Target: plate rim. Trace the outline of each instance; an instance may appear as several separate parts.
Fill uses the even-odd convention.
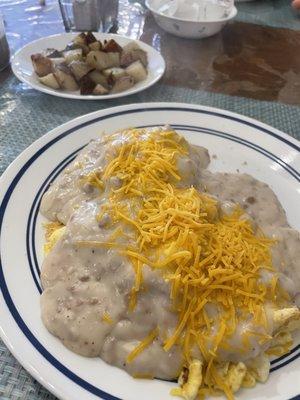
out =
[[[160,52],[148,44],[138,39],[133,39],[125,35],[110,33],[93,32],[94,35],[99,36],[103,35],[115,38],[123,38],[141,44],[147,49],[147,55],[151,49],[158,59],[162,69],[160,73],[145,85],[143,86],[130,89],[123,92],[113,94],[101,95],[87,95],[73,94],[69,92],[55,90],[39,84],[30,82],[20,73],[16,64],[17,59],[28,46],[44,41],[48,39],[58,38],[61,36],[75,37],[79,32],[63,32],[39,38],[27,43],[15,52],[11,58],[11,68],[16,78],[29,86],[33,89],[43,93],[57,97],[75,100],[109,100],[129,96],[140,92],[146,90],[158,82],[163,76],[166,70],[166,61]]]
[[[18,174],[20,168],[42,147],[53,139],[57,137],[69,128],[74,128],[83,122],[93,121],[98,116],[108,116],[117,112],[140,109],[145,111],[150,108],[158,111],[163,108],[169,108],[170,110],[178,108],[182,108],[185,112],[198,110],[200,112],[207,111],[216,115],[234,120],[251,125],[277,137],[284,140],[286,144],[290,145],[299,152],[300,150],[300,142],[296,139],[271,126],[249,117],[244,116],[240,114],[217,108],[185,103],[157,102],[149,103],[137,103],[108,108],[103,110],[99,110],[73,119],[53,129],[35,141],[14,160],[4,172],[0,179],[0,193],[1,207],[0,211],[2,211],[3,195],[12,182],[12,178]],[[59,388],[54,387],[43,378],[33,367],[30,362],[21,358],[14,350],[13,345],[13,341],[6,335],[5,328],[2,327],[2,319],[0,314],[0,334],[5,344],[14,356],[27,371],[45,387],[59,398],[64,399],[69,399],[69,397],[62,397],[63,395],[58,392]],[[8,312],[9,319],[16,323],[10,312]],[[0,299],[4,301],[6,307],[6,311],[9,311],[4,298]],[[17,336],[22,333],[18,328]],[[24,339],[32,346],[28,338]],[[39,354],[39,356],[45,359],[43,355]]]

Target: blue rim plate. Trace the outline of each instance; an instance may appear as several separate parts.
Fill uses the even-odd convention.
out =
[[[123,371],[108,365],[96,358],[92,359],[81,357],[69,351],[45,329],[40,318],[39,299],[41,290],[40,269],[42,258],[43,233],[41,225],[44,220],[38,213],[41,196],[49,185],[66,165],[71,162],[82,147],[103,132],[109,133],[121,128],[170,124],[193,143],[207,147],[213,157],[210,167],[212,171],[246,172],[269,184],[285,208],[290,224],[300,230],[300,216],[297,208],[300,203],[300,145],[296,140],[277,130],[252,119],[218,109],[177,103],[146,103],[116,107],[79,117],[53,130],[35,142],[16,159],[1,177],[0,193],[1,209],[0,215],[1,249],[0,277],[1,295],[0,334],[9,349],[19,361],[37,380],[58,397],[65,400],[82,398],[87,399],[163,400],[171,398],[169,392],[174,383],[157,380],[151,381],[133,379]],[[272,361],[270,378],[265,385],[258,384],[254,389],[240,391],[236,398],[285,400],[293,398],[300,393],[298,382],[300,378],[300,336],[298,336],[290,353]]]

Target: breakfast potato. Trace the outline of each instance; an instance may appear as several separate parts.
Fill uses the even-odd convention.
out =
[[[89,33],[88,31],[85,35],[86,44],[89,45],[92,43],[98,42],[97,41],[97,40],[93,33],[89,31]]]
[[[51,73],[53,69],[53,65],[52,60],[48,58],[39,53],[36,54],[32,55],[31,54],[31,58],[32,62],[35,72],[39,77],[43,77]]]
[[[126,75],[126,72],[124,69],[120,68],[108,68],[110,69],[103,70],[103,75],[106,77],[110,77],[114,79],[112,80],[115,80],[125,75]],[[131,75],[129,74],[127,74],[127,75]]]
[[[100,41],[97,41],[90,43],[88,46],[91,51],[98,51],[102,50],[102,43]]]
[[[120,64],[123,67],[127,67],[134,62],[139,60],[146,68],[148,63],[147,57],[147,53],[141,49],[139,48],[140,49],[136,49],[128,51],[123,51],[121,55]]]
[[[87,54],[86,62],[91,66],[96,69],[100,71],[104,70],[108,68],[117,67],[119,67],[120,63],[120,58],[119,53],[107,53],[100,51],[90,51],[88,55]]]
[[[61,57],[57,58],[51,58],[52,63],[53,67],[54,68],[59,65],[61,64],[65,64],[65,59],[64,57]]]
[[[92,70],[88,75],[95,84],[99,84],[105,87],[108,87],[108,84],[107,77],[104,76],[104,74],[96,70]]]
[[[88,74],[92,69],[93,68],[86,63],[82,61],[76,60],[78,61],[72,61],[69,65],[69,67],[71,71],[78,82],[83,76],[84,76]]]
[[[73,39],[72,43],[81,47],[82,46],[87,46],[88,44],[87,37],[85,33],[83,32],[82,32]]]
[[[74,91],[78,89],[78,85],[70,70],[67,66],[61,65],[55,69],[54,75],[58,82],[61,88],[66,89],[64,90]]]
[[[66,63],[68,64],[72,62],[73,61],[77,61],[82,59],[83,52],[82,49],[75,49],[73,50],[69,50],[64,52],[63,55]]]
[[[59,85],[58,81],[53,73],[51,73],[47,75],[39,78],[39,81],[46,86],[47,86],[53,89],[60,89],[60,85]]]
[[[145,68],[141,62],[139,61],[135,61],[135,62],[129,65],[125,70],[125,72],[133,78],[136,83],[141,81],[145,80],[147,76],[147,72]]]
[[[103,50],[105,52],[115,52],[120,53],[124,50],[123,49],[114,39],[110,39],[109,41],[105,41],[104,43]]]
[[[95,87],[96,87],[96,83],[87,75],[81,79],[79,84],[80,86],[80,93],[84,95],[88,95],[92,94]]]
[[[101,85],[102,84],[97,84],[94,89],[92,93],[92,94],[97,95],[103,95],[108,93],[108,89]]]
[[[41,78],[45,77],[45,79],[40,79],[40,83],[57,90],[59,89],[72,91],[80,89],[81,94],[93,94],[98,95],[110,93],[117,93],[131,88],[134,84],[144,80],[147,76],[147,55],[145,51],[141,49],[134,40],[123,47],[113,39],[106,40],[102,43],[92,32],[82,32],[75,37],[63,50],[57,50],[52,48],[46,49],[43,53],[33,54],[31,57],[35,73]]]
[[[131,76],[127,75],[123,76],[122,76],[116,80],[112,88],[111,93],[118,93],[129,89],[134,86],[134,80]]]

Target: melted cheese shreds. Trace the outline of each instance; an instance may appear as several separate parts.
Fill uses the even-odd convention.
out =
[[[45,234],[46,242],[44,245],[44,253],[47,254],[50,252],[58,241],[63,235],[66,229],[65,226],[58,222],[53,222],[43,225],[46,230]]]
[[[112,324],[113,322],[113,321],[110,315],[108,314],[110,313],[104,312],[102,316],[102,321],[108,323],[108,324]]]
[[[142,266],[146,265],[159,270],[171,286],[170,297],[172,308],[178,315],[178,325],[172,334],[164,340],[164,348],[167,352],[175,345],[181,346],[186,363],[191,360],[191,351],[195,346],[205,362],[204,369],[209,390],[221,389],[230,400],[236,386],[226,383],[215,367],[215,363],[219,356],[220,349],[230,349],[230,337],[234,334],[237,324],[250,316],[253,320],[253,324],[267,329],[267,320],[264,309],[265,302],[280,301],[281,296],[276,278],[271,283],[271,289],[259,280],[261,268],[272,271],[270,248],[273,242],[254,229],[253,225],[240,208],[236,207],[230,215],[224,215],[217,201],[205,193],[201,193],[191,186],[185,187],[181,179],[178,161],[181,157],[187,157],[189,152],[186,141],[170,129],[165,131],[159,130],[149,131],[134,129],[123,132],[123,144],[113,146],[107,161],[107,166],[101,174],[94,176],[92,181],[100,186],[112,178],[117,178],[121,183],[118,189],[110,191],[109,203],[102,207],[101,213],[108,212],[112,224],[119,224],[127,236],[129,245],[120,246],[115,240],[115,246],[131,260],[135,273],[135,281],[129,300],[129,311],[134,311],[142,283]],[[126,361],[130,362],[158,337],[158,329],[154,329],[128,356]],[[250,333],[246,332],[243,338],[244,343],[249,343]],[[212,304],[217,312],[212,314],[206,307]],[[80,246],[88,246],[91,242],[79,242]],[[103,243],[94,243],[96,247],[102,247]],[[106,245],[113,247],[114,240]],[[113,135],[109,140],[113,143],[115,139]],[[239,381],[240,386],[245,375]]]
[[[154,330],[150,332],[148,336],[141,341],[138,346],[133,349],[129,354],[126,359],[127,362],[130,363],[142,352],[149,346],[150,346],[155,339],[158,335],[159,333],[157,328],[154,329]]]

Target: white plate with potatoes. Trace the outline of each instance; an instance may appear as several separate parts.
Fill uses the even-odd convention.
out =
[[[150,46],[140,41],[114,34],[96,33],[64,33],[42,38],[28,44],[18,51],[12,59],[12,70],[19,80],[42,92],[60,97],[85,100],[111,99],[125,96],[139,92],[148,88],[157,82],[165,72],[165,62],[160,53]]]

